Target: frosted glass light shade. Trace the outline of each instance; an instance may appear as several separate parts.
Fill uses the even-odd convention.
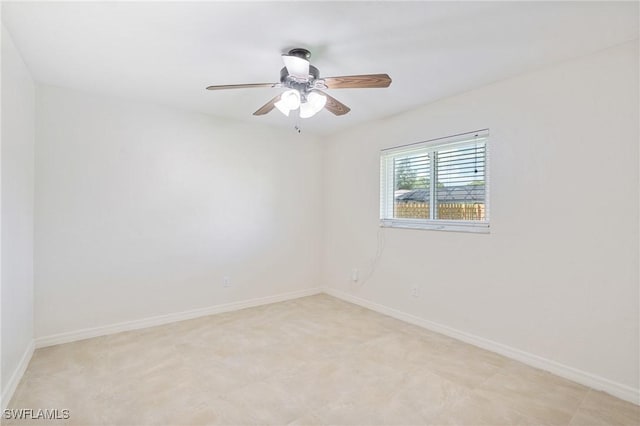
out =
[[[281,112],[286,116],[289,116],[290,111],[284,104],[282,100],[277,101],[279,102],[274,103],[274,106]]]
[[[287,91],[282,94],[279,101],[273,104],[275,107],[286,116],[289,116],[290,111],[297,109],[300,105],[300,93],[296,90],[292,89]]]
[[[289,110],[293,110],[297,109],[300,105],[300,93],[296,90],[291,89],[287,91],[282,94],[281,99],[283,103]]]
[[[312,92],[307,95],[307,102],[302,103],[300,106],[300,118],[307,118],[311,117],[323,109],[326,103],[326,96],[316,92]]]

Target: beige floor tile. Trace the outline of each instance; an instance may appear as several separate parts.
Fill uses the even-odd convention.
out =
[[[426,367],[429,365],[429,357],[438,354],[445,354],[450,344],[450,341],[430,338],[425,335],[414,335],[389,332],[381,337],[370,340],[353,349],[360,353],[368,359],[373,360],[386,365],[402,365],[402,369]]]
[[[47,409],[68,410],[70,415],[68,419],[56,421],[46,421],[42,420],[13,422],[20,425],[33,424],[71,424],[75,425],[88,424],[102,425],[106,423],[106,417],[108,410],[106,402],[109,390],[106,385],[108,376],[106,374],[91,376],[86,372],[73,370],[45,376],[29,377],[22,381],[9,405],[9,408],[24,409]]]
[[[330,405],[315,412],[310,420],[310,424],[345,425],[352,425],[356,426],[367,425],[421,425],[426,423],[419,413],[409,410],[394,401],[388,401],[384,404],[380,403],[376,406],[366,406],[356,401],[352,402],[344,402]],[[303,424],[304,418],[296,420],[294,424]]]
[[[108,383],[109,375],[107,370],[85,368],[77,370],[62,371],[58,373],[47,375],[39,375],[25,374],[12,400],[14,406],[18,408],[70,408],[70,404],[75,404],[80,400],[103,397],[109,393]]]
[[[424,351],[424,358],[423,365],[434,373],[465,386],[474,388],[481,385],[502,370],[504,366],[508,364],[508,360],[501,356],[479,348],[460,342],[456,342],[447,346],[443,350],[433,351]]]
[[[226,395],[222,399],[244,410],[248,416],[250,423],[265,424],[286,424],[298,418],[308,411],[306,404],[308,397],[303,394],[290,392],[290,390],[286,388],[270,382],[255,382],[249,384]]]
[[[395,369],[391,369],[385,374],[375,374],[375,370],[362,369],[358,370],[339,363],[328,362],[324,368],[317,366],[305,366],[306,374],[294,375],[288,380],[275,376],[273,380],[288,388],[293,388],[310,397],[305,405],[313,408],[311,412],[295,420],[295,424],[421,424],[469,395],[470,390],[426,371],[415,370],[407,373],[400,373]],[[307,372],[318,372],[314,375]]]
[[[102,367],[106,365],[107,357],[107,340],[105,336],[96,338],[38,349],[34,353],[28,367],[28,374],[33,377],[44,376],[70,371],[77,371],[90,368],[93,369]]]
[[[463,399],[457,404],[444,410],[434,418],[430,419],[429,424],[443,425],[470,426],[539,426],[545,423],[535,419],[524,415],[514,410],[507,404],[500,401],[483,397],[473,393],[471,397]]]
[[[588,392],[588,388],[546,372],[525,365],[512,360],[506,368],[490,378],[477,389],[477,394],[487,399],[498,401],[527,416],[535,418],[546,424],[567,425]]]
[[[429,369],[419,368],[402,374],[402,380],[396,384],[393,396],[394,400],[401,402],[404,407],[419,413],[427,421],[431,421],[439,417],[440,414],[457,406],[463,401],[467,400],[472,394],[472,389],[432,373]]]
[[[223,423],[215,409],[206,404],[195,406],[189,404],[183,407],[169,409],[159,410],[156,416],[150,420],[150,424],[157,425],[195,426],[202,426],[214,424],[231,424],[229,423]]]
[[[216,424],[240,424],[237,422],[231,422],[224,419],[217,410],[207,404],[202,406],[192,407],[191,406],[182,408],[183,409],[159,412],[157,417],[153,420],[153,424],[165,426],[202,426]]]
[[[135,425],[319,425],[530,425],[534,424],[623,425],[638,424],[639,407],[461,342],[324,295],[319,295],[236,311],[37,350],[8,407],[70,409],[70,418],[63,421],[2,421],[3,425],[49,424],[130,426]]]
[[[584,400],[571,421],[572,426],[614,425],[618,426],[636,426],[640,425],[640,406],[629,403],[613,397],[602,392],[591,390]]]
[[[256,381],[261,381],[285,369],[294,367],[300,361],[296,359],[290,359],[285,355],[274,351],[270,351],[266,350],[234,356],[225,357],[220,361],[219,365],[227,371],[235,375],[238,381],[246,383]]]
[[[225,365],[216,360],[189,362],[187,364],[191,370],[191,374],[199,381],[200,390],[204,393],[211,399],[220,397],[234,390],[243,387],[254,380],[249,374],[239,374],[235,371],[225,367]]]
[[[260,408],[255,412],[244,404],[222,398],[209,401],[208,405],[213,416],[210,418],[209,425],[234,425],[238,426],[251,425],[277,425],[284,424],[282,418],[279,417],[279,413],[274,410],[273,413],[265,413],[263,408]],[[272,416],[268,418],[264,418],[260,415]]]

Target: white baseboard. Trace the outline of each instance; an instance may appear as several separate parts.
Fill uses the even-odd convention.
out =
[[[640,390],[610,380],[587,372],[582,371],[536,355],[496,342],[418,317],[392,308],[363,299],[333,288],[324,288],[325,293],[343,300],[427,329],[488,350],[537,368],[544,370],[594,389],[603,391],[621,399],[640,405]]]
[[[2,411],[6,408],[26,370],[35,350],[35,345],[34,340],[31,340],[24,353],[18,365],[11,376],[6,386],[2,391],[0,399],[0,404]]]
[[[322,288],[316,288],[306,289],[287,293],[218,305],[186,311],[108,325],[84,329],[42,337],[35,339],[35,347],[39,348],[81,340],[106,335],[127,331],[151,327],[184,320],[196,318],[219,313],[232,311],[289,300],[312,295],[322,293]]]
[[[640,390],[607,379],[512,347],[440,324],[361,298],[333,288],[322,288],[318,287],[283,294],[253,299],[142,319],[48,336],[35,339],[35,347],[38,348],[76,341],[126,331],[150,327],[225,312],[274,303],[317,294],[324,293],[389,316],[491,351],[568,379],[592,388],[603,391],[624,400],[640,405]],[[33,353],[34,345],[31,344],[2,395],[2,404],[7,404],[24,372]]]

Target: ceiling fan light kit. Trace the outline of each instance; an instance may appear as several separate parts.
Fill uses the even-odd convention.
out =
[[[289,116],[290,111],[298,109],[301,104],[301,96],[299,92],[292,89],[287,91],[280,95],[280,100],[274,104],[278,110],[282,112],[285,116]]]
[[[275,97],[252,114],[257,116],[266,114],[276,108],[286,116],[289,116],[290,112],[299,109],[299,118],[311,118],[323,108],[338,116],[348,113],[350,108],[322,91],[328,89],[355,88],[388,88],[392,80],[387,74],[375,74],[320,78],[319,70],[310,64],[309,59],[311,54],[308,50],[301,48],[295,48],[282,56],[285,67],[280,71],[280,83],[259,83],[207,86],[206,90],[215,90],[245,88],[262,88],[267,87],[288,89]]]
[[[300,118],[307,118],[311,117],[317,113],[325,107],[327,99],[323,94],[313,91],[306,95],[306,101],[300,105]]]

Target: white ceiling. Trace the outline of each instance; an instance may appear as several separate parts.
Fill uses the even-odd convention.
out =
[[[294,121],[275,110],[263,117],[254,117],[251,113],[276,94],[278,89],[249,89],[207,92],[206,85],[278,81],[282,65],[280,54],[292,47],[305,47],[312,51],[311,62],[326,76],[388,72],[394,81],[389,89],[336,89],[329,93],[353,109],[349,114],[337,118],[325,110],[313,118],[300,121],[305,131],[327,134],[360,123],[392,115],[432,101],[572,57],[590,53],[638,37],[638,2],[630,2],[322,2],[130,2],[2,3],[2,18],[37,82],[156,102],[229,118],[292,128]]]

